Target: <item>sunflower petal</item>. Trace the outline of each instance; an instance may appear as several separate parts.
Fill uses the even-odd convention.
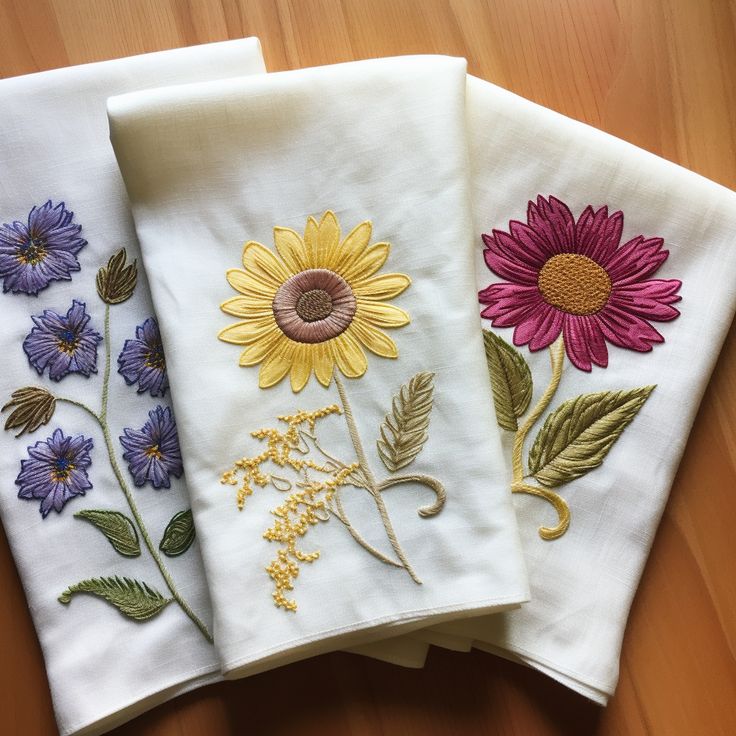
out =
[[[360,300],[359,302],[358,313],[361,317],[373,325],[380,327],[400,327],[410,323],[410,316],[403,310],[390,304],[379,302],[366,301]]]
[[[298,233],[291,229],[278,226],[274,228],[274,242],[279,255],[293,276],[294,275],[308,268],[309,262],[307,255],[307,250],[304,242]]]
[[[268,388],[280,382],[292,367],[296,344],[292,340],[287,340],[279,343],[262,364],[259,374],[259,388]]]
[[[232,316],[245,318],[264,317],[272,313],[272,300],[266,298],[247,296],[235,296],[221,303],[220,307],[223,312]]]
[[[312,357],[315,375],[318,381],[325,387],[329,386],[332,376],[334,368],[334,359],[328,345],[324,344],[314,344],[312,352]]]
[[[232,288],[244,295],[263,298],[271,301],[276,293],[278,286],[272,284],[270,280],[266,281],[251,272],[247,272],[241,269],[232,268],[227,270],[226,275],[227,280]]]
[[[367,369],[367,360],[364,352],[357,340],[350,334],[350,329],[341,335],[333,340],[331,345],[334,358],[338,368],[346,377],[353,378],[357,378],[363,375]]]
[[[356,296],[368,299],[382,300],[392,298],[402,293],[411,283],[410,277],[404,274],[396,273],[389,273],[369,278],[361,279],[354,282],[352,286],[354,292]]]
[[[334,250],[331,254],[330,267],[345,270],[361,256],[369,245],[372,231],[372,226],[370,221],[364,221],[356,226],[345,238],[339,248]]]
[[[382,357],[389,358],[394,358],[398,357],[398,351],[396,346],[392,339],[380,330],[368,324],[355,321],[351,326],[357,338],[372,352]]]
[[[244,246],[243,255],[243,264],[246,270],[261,281],[277,288],[289,278],[289,274],[283,263],[267,248],[261,244],[251,240]]]
[[[331,268],[332,260],[340,250],[340,227],[334,212],[328,210],[323,216],[318,228],[315,256],[314,267],[320,268]]]
[[[273,352],[277,352],[280,350],[279,343],[289,339],[276,327],[264,335],[256,342],[247,347],[241,354],[239,361],[240,366],[251,366],[260,363]]]
[[[341,275],[349,282],[355,278],[365,279],[373,275],[383,266],[387,259],[390,251],[390,245],[386,243],[378,243],[367,249],[359,258],[354,261],[347,267],[341,270]]]
[[[269,318],[262,318],[237,322],[221,330],[218,334],[218,338],[225,342],[236,344],[249,344],[257,340],[268,330],[275,325],[275,321],[271,315]]]
[[[311,374],[312,368],[312,359],[313,345],[302,344],[296,347],[294,353],[293,362],[291,368],[290,379],[292,391],[296,393],[300,392],[306,384]]]
[[[317,245],[319,225],[313,216],[309,216],[307,222],[304,235],[305,253],[305,257],[310,268],[314,266],[314,257],[317,252],[318,245]]]

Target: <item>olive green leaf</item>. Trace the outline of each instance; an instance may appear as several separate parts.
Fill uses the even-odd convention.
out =
[[[530,474],[545,486],[553,488],[571,481],[600,466],[613,445],[637,414],[655,387],[650,385],[627,390],[583,394],[565,402],[549,415],[537,436],[529,453],[528,465]]]
[[[162,552],[171,558],[182,554],[188,550],[195,538],[195,529],[191,510],[187,509],[174,515],[168,524],[165,530],[159,547]]]
[[[483,334],[486,357],[491,381],[498,425],[504,429],[515,432],[518,428],[517,419],[523,415],[528,408],[532,395],[533,383],[530,369],[524,357],[514,348],[492,332],[484,329]]]
[[[66,604],[70,602],[73,595],[77,593],[86,593],[98,596],[115,606],[123,614],[136,620],[143,621],[154,617],[174,599],[166,599],[161,594],[144,583],[124,577],[109,577],[88,579],[68,587],[58,598],[59,602]]]
[[[25,432],[33,432],[41,426],[49,422],[54,414],[56,403],[55,397],[44,388],[31,386],[18,389],[11,394],[11,400],[4,405],[0,411],[4,411],[13,408],[4,425],[4,430],[21,429],[15,437],[19,437]]]
[[[132,296],[137,280],[137,261],[133,260],[132,264],[126,264],[127,258],[126,249],[122,248],[109,259],[107,266],[101,267],[96,275],[96,286],[99,297],[108,304],[117,304],[125,301]]]
[[[421,451],[426,441],[433,401],[433,382],[434,374],[429,372],[419,372],[409,382],[401,387],[399,394],[393,398],[391,413],[387,414],[380,429],[381,438],[377,442],[378,452],[384,464],[389,471],[394,472],[410,464]]]
[[[74,518],[80,518],[89,522],[102,532],[117,552],[126,557],[138,557],[141,553],[138,535],[132,521],[121,512],[105,510],[85,509],[74,514]]]

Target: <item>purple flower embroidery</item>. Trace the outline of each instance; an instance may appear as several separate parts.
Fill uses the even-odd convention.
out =
[[[67,501],[76,496],[85,494],[86,490],[93,488],[86,472],[91,463],[90,452],[93,446],[93,440],[80,435],[66,437],[61,429],[56,429],[51,437],[28,448],[29,458],[21,460],[21,470],[15,482],[20,488],[17,497],[27,499],[42,499],[40,506],[40,514],[45,518],[53,507],[59,513]]]
[[[85,312],[85,302],[74,300],[65,317],[51,310],[45,310],[42,315],[32,317],[35,326],[24,341],[23,348],[31,364],[40,375],[48,367],[51,380],[58,381],[69,373],[80,373],[88,378],[91,373],[96,373],[97,346],[103,339],[99,333],[87,326],[91,317]]]
[[[179,479],[183,472],[183,467],[176,426],[170,407],[159,406],[149,412],[149,419],[140,430],[124,429],[124,435],[119,438],[124,450],[123,458],[127,461],[136,486],[142,486],[149,481],[155,489],[170,487],[170,474]]]
[[[72,222],[74,213],[66,209],[63,202],[55,205],[49,200],[42,207],[34,206],[28,215],[27,224],[18,221],[0,226],[0,277],[4,278],[3,291],[35,295],[55,280],[70,280],[72,272],[81,270],[76,255],[88,242],[79,236],[81,226]]]
[[[141,325],[136,327],[136,337],[125,341],[123,348],[118,358],[119,372],[124,378],[128,386],[138,382],[138,393],[144,393],[150,391],[151,396],[164,396],[169,386],[166,369],[166,365],[161,338],[157,321],[153,318],[149,318]]]

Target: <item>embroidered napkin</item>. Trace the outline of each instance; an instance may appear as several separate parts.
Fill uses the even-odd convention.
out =
[[[468,109],[479,298],[497,416],[504,443],[531,582],[532,601],[519,610],[448,627],[443,631],[473,637],[477,646],[529,664],[603,705],[616,687],[620,647],[628,614],[694,415],[734,313],[736,269],[736,194],[688,171],[601,132],[540,107],[488,83],[469,78]]]
[[[491,403],[477,399],[490,391],[475,303],[467,295],[474,287],[464,114],[465,61],[439,57],[410,57],[361,62],[129,95],[109,100],[112,139],[129,194],[164,340],[193,507],[213,602],[217,643],[224,672],[232,678],[338,647],[360,643],[443,620],[506,607],[527,599],[526,583]]]
[[[0,433],[0,471],[3,481],[0,510],[44,654],[60,733],[101,733],[166,699],[218,677],[219,667],[211,641],[211,609],[185,485],[159,327],[154,316],[124,190],[109,140],[105,102],[108,95],[133,89],[263,71],[258,40],[248,39],[65,69],[0,81],[0,261],[3,371],[0,381],[6,431]]]

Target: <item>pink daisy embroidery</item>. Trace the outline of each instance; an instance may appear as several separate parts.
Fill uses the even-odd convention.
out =
[[[637,236],[620,246],[624,216],[620,210],[609,216],[606,205],[596,211],[589,205],[576,221],[567,205],[552,195],[547,200],[539,194],[536,203],[529,201],[526,223],[510,220],[508,233],[498,230],[481,236],[485,245],[484,258],[490,270],[508,281],[491,285],[479,293],[480,303],[486,305],[481,314],[497,327],[515,327],[513,341],[518,346],[527,344],[532,352],[548,347],[562,333],[567,354],[573,364],[581,370],[590,371],[593,363],[604,368],[608,363],[607,341],[616,346],[642,352],[650,351],[655,343],[662,343],[665,339],[649,322],[674,320],[680,312],[671,305],[680,300],[681,280],[649,279],[669,256],[662,238]]]

